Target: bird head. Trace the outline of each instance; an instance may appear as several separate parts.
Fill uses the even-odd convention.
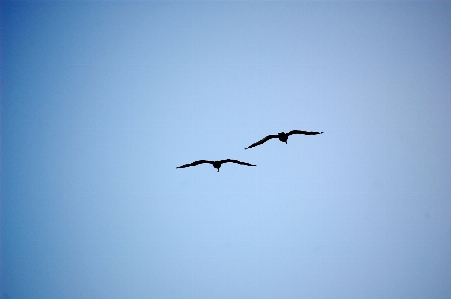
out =
[[[221,163],[219,161],[215,161],[213,164],[213,167],[217,169],[218,173],[219,171],[220,166],[221,168]]]

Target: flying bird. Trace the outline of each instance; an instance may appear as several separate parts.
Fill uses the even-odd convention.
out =
[[[175,168],[184,168],[194,166],[200,165],[198,164],[208,163],[212,164],[214,168],[216,168],[219,173],[219,169],[223,163],[225,163],[230,162],[248,166],[257,166],[252,164],[231,159],[227,159],[223,160],[215,161],[204,160],[200,160],[187,164],[177,167]]]
[[[324,133],[322,132],[312,132],[297,130],[293,130],[288,133],[282,132],[281,132],[276,135],[269,135],[265,137],[259,141],[254,143],[246,148],[244,149],[252,148],[256,146],[260,145],[273,138],[277,138],[282,142],[283,142],[287,143],[288,137],[291,135],[295,134],[312,135],[316,135]]]

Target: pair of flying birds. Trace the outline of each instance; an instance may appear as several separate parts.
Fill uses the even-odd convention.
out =
[[[245,148],[246,149],[252,148],[262,144],[269,140],[274,138],[278,138],[281,142],[285,142],[286,144],[289,136],[294,134],[311,135],[316,135],[324,133],[322,132],[312,132],[297,130],[293,130],[288,133],[281,132],[276,135],[269,135]],[[220,167],[224,163],[230,162],[242,165],[251,166],[257,166],[252,164],[231,159],[227,159],[223,160],[214,161],[204,160],[200,160],[187,164],[175,168],[184,168],[192,166],[196,166],[200,164],[207,163],[212,164],[214,168],[216,168],[218,172]]]

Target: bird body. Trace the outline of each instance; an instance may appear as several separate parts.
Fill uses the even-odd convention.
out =
[[[231,162],[234,163],[249,166],[257,166],[252,164],[231,159],[226,159],[224,160],[213,161],[205,160],[200,160],[187,164],[177,167],[175,168],[184,168],[194,166],[196,166],[200,164],[207,163],[212,164],[214,168],[216,168],[219,173],[219,169],[223,163]]]
[[[324,133],[322,132],[313,132],[297,130],[293,130],[288,133],[282,132],[281,132],[276,135],[269,135],[258,141],[254,143],[245,149],[248,149],[262,144],[269,140],[275,138],[277,138],[282,142],[288,143],[287,142],[289,136],[294,134],[311,135],[316,135]]]

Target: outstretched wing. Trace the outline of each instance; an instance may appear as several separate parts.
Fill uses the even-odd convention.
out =
[[[278,138],[278,135],[269,135],[265,137],[259,141],[254,143],[246,148],[245,149],[251,148],[262,144],[269,140],[273,138]]]
[[[290,131],[287,135],[297,134],[310,135],[316,135],[324,133],[322,132],[312,132],[297,130],[294,130]]]
[[[230,162],[239,164],[249,166],[257,166],[246,162],[242,162],[237,160],[229,159],[224,159],[226,160],[221,160],[218,162],[225,163]]]
[[[195,166],[200,164],[207,163],[213,164],[213,161],[203,160],[199,160],[188,164],[186,164],[175,168],[184,168],[192,166]]]

